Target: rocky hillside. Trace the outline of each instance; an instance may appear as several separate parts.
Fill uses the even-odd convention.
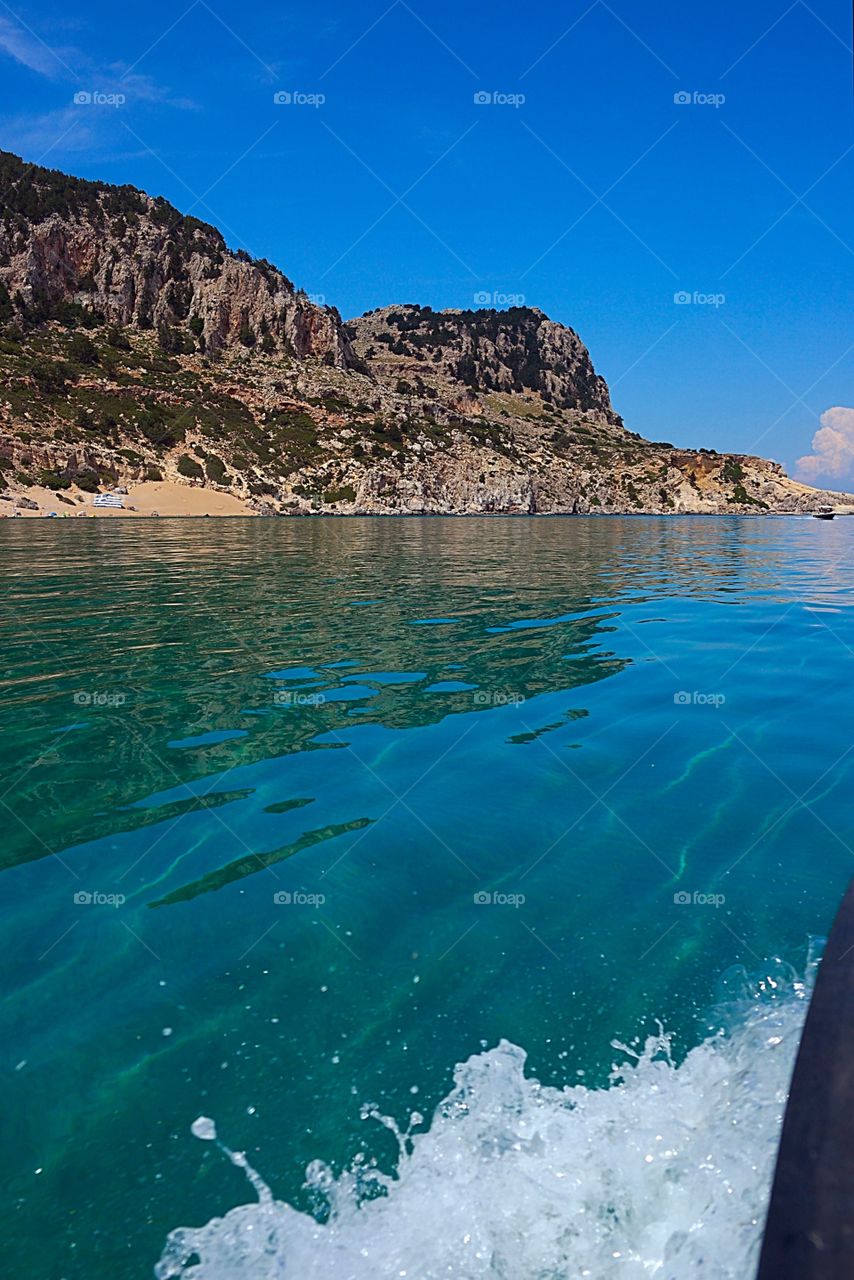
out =
[[[52,490],[73,507],[98,490],[153,479],[232,493],[264,513],[456,513],[715,512],[808,511],[830,501],[854,501],[796,484],[774,462],[647,441],[624,427],[579,335],[534,309],[442,311],[411,305],[382,308],[343,325],[336,310],[315,305],[272,265],[229,250],[218,231],[137,190],[69,178],[0,152],[0,497],[12,504],[31,500],[35,485]]]
[[[259,346],[265,353],[317,358],[338,366],[346,365],[347,351],[338,313],[315,305],[269,262],[230,252],[218,230],[192,217],[183,216],[162,198],[152,198],[135,189],[85,181],[22,162],[10,153],[0,153],[0,306],[29,326],[54,318],[62,320],[70,307],[81,307],[115,325],[154,330],[175,353],[218,352],[235,345]]]
[[[574,331],[554,322],[537,309],[516,307],[503,311],[487,310],[434,312],[431,308],[411,304],[400,307],[388,307],[369,312],[346,327],[356,349],[381,378],[399,377],[401,368],[412,368],[416,383],[426,374],[431,385],[462,384],[475,399],[478,392],[538,393],[545,406],[594,413],[611,423],[621,422],[611,407],[608,389],[604,379],[596,374],[587,349]]]

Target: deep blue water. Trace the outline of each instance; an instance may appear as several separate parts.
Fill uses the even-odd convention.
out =
[[[807,935],[825,932],[854,866],[851,817],[854,524],[791,518],[643,518],[91,522],[57,528],[21,522],[1,529],[3,981],[3,1216],[9,1274],[92,1280],[149,1275],[172,1226],[203,1222],[247,1198],[242,1173],[188,1135],[195,1116],[212,1115],[229,1146],[245,1150],[280,1196],[305,1208],[304,1167],[318,1157],[340,1171],[360,1149],[389,1165],[397,1148],[387,1131],[367,1132],[359,1108],[367,1100],[402,1118],[416,1104],[427,1116],[448,1090],[453,1065],[504,1037],[529,1051],[529,1070],[545,1082],[606,1084],[614,1037],[629,1039],[663,1021],[678,1057],[702,1040],[722,973],[736,963],[754,970],[775,953],[802,970]]]

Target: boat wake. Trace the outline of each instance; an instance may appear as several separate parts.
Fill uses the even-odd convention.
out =
[[[317,1218],[278,1201],[241,1153],[223,1152],[245,1170],[259,1198],[199,1227],[173,1230],[155,1272],[159,1280],[188,1277],[192,1280],[384,1280],[395,1276],[418,1280],[573,1280],[577,1279],[743,1280],[755,1270],[789,1080],[818,961],[811,954],[803,980],[781,961],[772,961],[758,977],[738,968],[725,975],[725,998],[715,1030],[677,1065],[663,1030],[632,1047],[613,1042],[620,1055],[608,1088],[547,1087],[524,1075],[526,1052],[506,1041],[456,1067],[453,1089],[437,1108],[429,1125],[414,1112],[405,1131],[372,1108],[362,1113],[393,1130],[401,1147],[397,1170],[391,1177],[359,1157],[338,1179],[319,1161],[307,1169],[307,1181],[320,1207]],[[216,1140],[214,1122],[202,1116],[192,1126],[197,1138]]]

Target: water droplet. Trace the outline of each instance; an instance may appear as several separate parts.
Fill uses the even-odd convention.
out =
[[[191,1131],[193,1135],[202,1140],[211,1141],[216,1139],[216,1129],[215,1122],[209,1118],[204,1116],[200,1116],[191,1124]]]

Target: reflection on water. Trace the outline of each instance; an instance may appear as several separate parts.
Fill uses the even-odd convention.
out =
[[[608,626],[606,611],[591,611],[591,600],[607,591],[603,554],[588,545],[568,563],[554,525],[532,538],[454,522],[314,521],[302,524],[241,522],[216,527],[161,523],[143,545],[132,530],[121,530],[105,543],[99,529],[63,541],[26,539],[27,574],[15,573],[3,598],[4,710],[28,722],[3,744],[4,785],[29,768],[17,792],[30,831],[15,826],[3,854],[3,865],[167,816],[149,811],[122,813],[121,808],[146,796],[208,777],[218,769],[303,750],[322,734],[346,734],[356,710],[364,721],[402,728],[435,722],[447,715],[604,678],[621,668],[599,639]],[[500,628],[521,607],[543,623],[516,636]],[[453,605],[454,623],[414,627],[438,603]],[[411,687],[383,674],[416,672]],[[449,670],[466,672],[467,682],[441,682]],[[470,557],[473,530],[478,555]]]
[[[15,785],[16,803],[29,829],[13,824],[2,853],[2,866],[167,816],[121,808],[154,793],[210,777],[216,770],[305,749],[321,734],[346,734],[353,717],[401,728],[603,679],[624,667],[607,647],[614,620],[607,603],[673,595],[706,598],[748,591],[787,600],[799,573],[808,578],[824,549],[807,544],[791,557],[776,522],[740,521],[317,520],[301,522],[162,522],[141,538],[124,523],[69,528],[61,539],[45,530],[4,529],[4,588],[1,602],[3,716],[15,729],[0,741],[0,787]],[[464,671],[459,688],[442,678]],[[276,670],[283,678],[262,683],[259,678]],[[428,617],[441,604],[443,617]]]
[[[781,951],[797,962],[806,933],[824,929],[852,865],[846,801],[851,757],[849,718],[840,693],[851,679],[852,524],[790,519],[492,519],[94,522],[10,523],[0,531],[2,881],[7,901],[2,1034],[8,1097],[0,1174],[9,1200],[10,1264],[21,1273],[101,1280],[148,1272],[175,1222],[206,1221],[244,1197],[238,1175],[184,1141],[193,1117],[212,1113],[287,1199],[300,1202],[305,1164],[319,1155],[338,1168],[359,1149],[386,1162],[390,1152],[359,1123],[359,1103],[373,1099],[398,1116],[446,1096],[451,1065],[505,1037],[526,1047],[542,1080],[607,1079],[613,1036],[630,1037],[662,1016],[684,1054],[724,968]]]

